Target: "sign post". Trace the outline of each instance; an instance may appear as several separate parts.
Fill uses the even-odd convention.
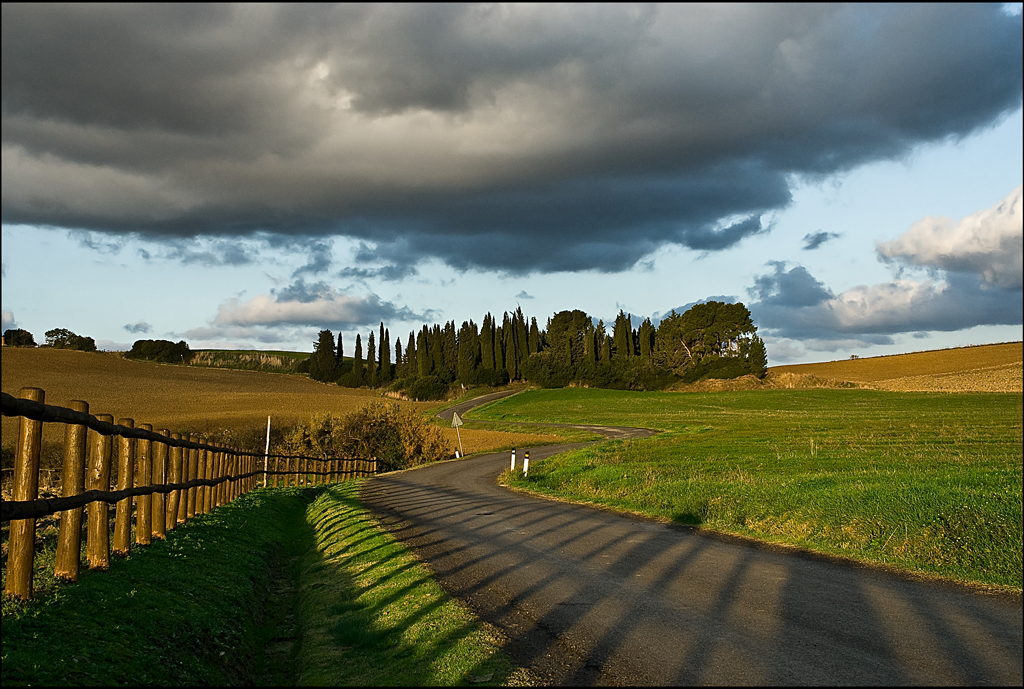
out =
[[[464,424],[463,420],[459,416],[457,412],[453,412],[452,427],[456,428],[459,444],[460,456],[464,456],[464,453],[461,441],[461,435],[459,429],[460,426]]]

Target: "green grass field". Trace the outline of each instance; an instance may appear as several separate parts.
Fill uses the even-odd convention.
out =
[[[528,480],[513,479],[512,484],[543,493],[603,504],[713,529],[963,581],[1020,590],[1022,579],[1022,406],[1020,394],[967,394],[901,393],[860,390],[785,390],[684,394],[569,389],[535,391],[498,401],[469,415],[479,419],[627,425],[665,430],[652,439],[610,442],[533,464]]]

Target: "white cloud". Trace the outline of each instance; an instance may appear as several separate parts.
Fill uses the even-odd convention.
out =
[[[945,217],[928,216],[913,224],[908,231],[895,240],[878,244],[877,252],[886,259],[894,259],[913,265],[930,267],[953,272],[970,272],[981,276],[985,283],[1003,289],[1020,289],[1022,285],[1022,256],[1024,252],[1024,217],[1022,213],[1022,191],[1024,185],[1020,185],[1001,201],[990,208],[979,211],[958,221]]]
[[[392,320],[405,321],[424,318],[423,314],[416,314],[406,307],[399,307],[372,294],[365,297],[350,296],[340,292],[323,282],[307,285],[300,278],[292,285],[278,292],[277,296],[259,295],[244,301],[234,297],[219,306],[213,322],[214,327],[237,326],[311,326],[321,328],[343,328]]]
[[[17,324],[14,318],[13,312],[8,310],[2,310],[2,332],[6,332],[8,329],[17,328]]]

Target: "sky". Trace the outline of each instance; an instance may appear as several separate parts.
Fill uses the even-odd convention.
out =
[[[427,324],[475,320],[520,308],[542,326],[558,310],[579,309],[610,324],[620,310],[654,321],[704,300],[741,301],[749,308],[773,365],[1022,340],[1022,229],[1024,36],[1020,5],[268,5],[4,5],[2,9],[2,328],[26,328],[41,344],[50,328],[65,328],[95,339],[100,349],[127,350],[136,339],[186,340],[190,347],[311,351],[320,329],[343,333],[347,348],[383,321],[394,339]]]

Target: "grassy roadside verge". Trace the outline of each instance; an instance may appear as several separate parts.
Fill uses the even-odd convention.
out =
[[[651,439],[609,442],[533,464],[528,481],[514,476],[510,484],[547,494],[606,505],[712,529],[952,579],[1019,591],[1021,587],[1022,517],[1021,396],[1013,394],[960,394],[898,393],[861,390],[789,390],[682,395],[578,390],[536,391],[497,402],[473,414],[481,418],[576,423],[588,422],[660,428],[667,432]]]
[[[286,489],[258,490],[170,532],[168,539],[115,560],[107,573],[85,572],[77,584],[59,584],[44,572],[47,559],[52,568],[52,545],[44,542],[36,583],[41,595],[28,604],[4,598],[2,655],[3,685],[299,685],[492,684],[515,681],[514,669],[500,650],[499,641],[433,581],[421,564],[376,525],[357,500],[357,481],[324,489]]]
[[[57,584],[41,568],[53,562],[53,544],[44,542],[42,556],[37,558],[37,587],[43,595],[29,603],[4,602],[2,649],[4,684],[199,685],[251,683],[251,669],[256,666],[267,586],[271,575],[270,562],[279,557],[282,545],[294,542],[303,529],[306,501],[298,491],[276,494],[253,492],[207,515],[201,516],[169,533],[167,540],[136,551],[126,559],[114,558],[108,573],[84,572],[77,584]]]
[[[516,671],[500,649],[500,639],[438,585],[412,554],[376,525],[357,499],[359,480],[326,489],[309,507],[307,516],[315,531],[315,545],[303,558],[301,579],[304,598],[301,611],[305,626],[298,664],[297,685],[408,686],[523,683],[526,675]]]

